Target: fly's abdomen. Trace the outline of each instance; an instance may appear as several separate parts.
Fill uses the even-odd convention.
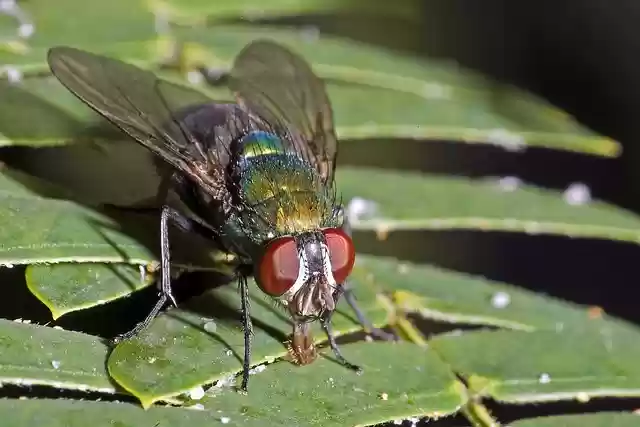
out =
[[[240,164],[241,188],[248,205],[254,209],[264,224],[275,235],[291,234],[307,230],[322,228],[325,219],[332,209],[332,203],[322,182],[315,169],[296,154],[285,150],[280,138],[276,135],[261,131],[250,133],[243,142],[243,152]]]

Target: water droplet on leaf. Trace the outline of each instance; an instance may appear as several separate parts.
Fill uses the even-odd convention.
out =
[[[210,333],[215,333],[217,330],[217,324],[213,321],[206,321],[208,322],[204,323],[204,330]]]
[[[300,31],[300,38],[306,42],[315,42],[319,40],[320,36],[320,31],[318,27],[309,25],[310,26],[304,26]]]
[[[487,136],[487,140],[492,143],[507,150],[507,151],[516,152],[524,151],[526,148],[526,144],[525,140],[522,136],[504,129],[495,129],[491,130]]]
[[[564,200],[570,205],[575,206],[583,205],[591,201],[591,193],[589,188],[586,184],[577,182],[579,183],[573,183],[568,186],[563,195]]]
[[[14,67],[8,66],[9,67],[5,67],[4,71],[9,82],[10,83],[14,84],[18,83],[22,81],[22,73],[19,69]]]
[[[35,27],[33,24],[29,23],[24,23],[19,26],[18,31],[18,35],[22,38],[28,38],[32,36],[35,31]]]
[[[205,391],[204,390],[201,386],[198,386],[188,391],[190,392],[188,392],[190,398],[194,400],[198,400],[202,399],[205,395]]]
[[[351,223],[357,222],[359,220],[370,218],[377,214],[378,209],[378,205],[374,202],[360,197],[353,197],[349,202],[345,209],[347,217]]]
[[[190,83],[196,85],[202,84],[204,80],[204,76],[198,71],[193,70],[188,72],[187,73],[186,77],[189,82]]]
[[[498,184],[500,189],[506,192],[511,192],[517,189],[522,183],[521,179],[517,177],[511,176],[507,176],[499,179]]]
[[[504,292],[497,292],[492,296],[491,301],[491,305],[495,308],[501,309],[507,307],[510,303],[510,297],[508,293]]]

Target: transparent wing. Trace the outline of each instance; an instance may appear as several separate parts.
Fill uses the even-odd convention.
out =
[[[219,190],[223,171],[215,150],[207,149],[207,145],[215,144],[215,141],[202,141],[194,137],[183,123],[172,115],[176,110],[189,105],[211,103],[210,99],[199,93],[157,78],[153,73],[123,62],[68,47],[56,47],[49,50],[48,63],[53,73],[67,89],[108,120],[167,162],[187,175],[206,190],[214,194]]]
[[[289,50],[273,42],[266,40],[258,40],[247,45],[237,56],[230,74],[230,86],[237,94],[239,104],[246,106],[271,125],[280,128],[280,133],[289,134],[286,143],[306,160],[314,165],[327,185],[332,184],[337,152],[337,143],[333,121],[333,115],[323,81],[315,75],[307,62]]]

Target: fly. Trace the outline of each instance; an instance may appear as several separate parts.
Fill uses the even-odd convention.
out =
[[[385,333],[372,328],[357,307],[346,281],[354,265],[355,250],[334,185],[337,145],[332,112],[323,82],[303,59],[272,41],[258,40],[247,45],[238,55],[230,72],[229,85],[236,97],[236,103],[215,103],[200,93],[158,78],[153,73],[123,62],[68,47],[56,47],[49,50],[48,63],[53,73],[68,90],[139,143],[157,155],[171,170],[161,185],[161,273],[159,300],[147,317],[132,330],[116,338],[116,342],[134,336],[148,325],[167,303],[176,304],[171,291],[169,225],[210,238],[238,259],[237,273],[243,316],[244,350],[242,390],[247,391],[250,365],[252,325],[249,310],[248,277],[253,275],[261,290],[284,305],[292,320],[293,332],[289,350],[295,362],[304,365],[315,361],[316,351],[310,331],[310,322],[320,321],[336,358],[345,366],[360,372],[359,367],[346,361],[335,341],[331,327],[331,317],[342,294],[354,310],[364,327],[385,338]]]

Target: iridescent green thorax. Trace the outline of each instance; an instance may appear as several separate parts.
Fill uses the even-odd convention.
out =
[[[334,209],[335,200],[333,188],[326,188],[315,168],[294,153],[285,151],[282,142],[277,136],[264,132],[253,132],[243,139],[243,157],[240,163],[241,171],[241,186],[246,203],[255,210],[266,230],[262,230],[271,238],[284,235],[289,235],[330,226],[335,226]]]

